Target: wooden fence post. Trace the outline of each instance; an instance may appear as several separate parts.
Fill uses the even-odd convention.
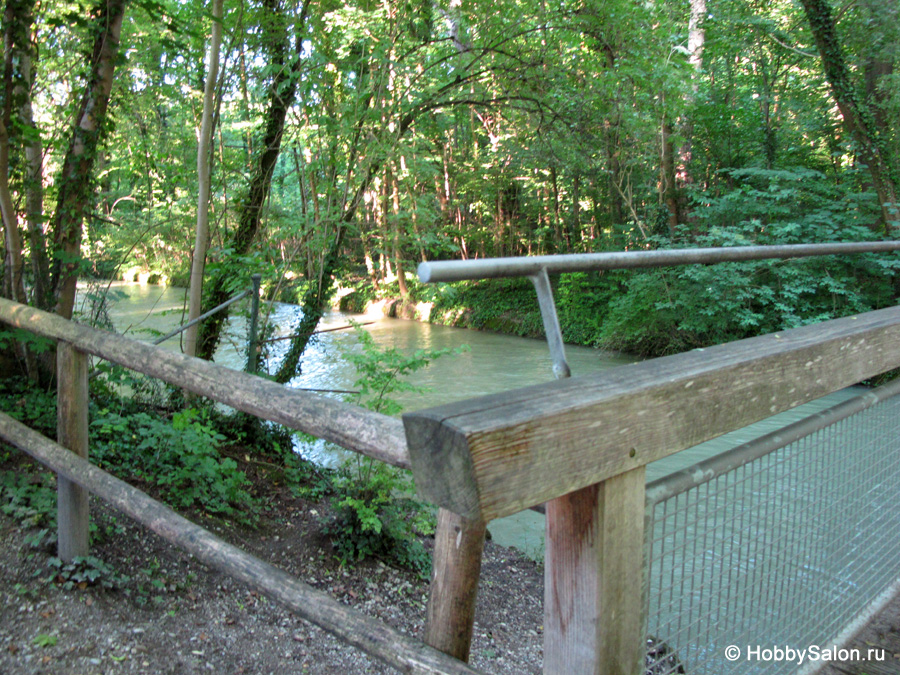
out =
[[[58,422],[57,429],[58,443],[86,459],[88,454],[88,356],[68,343],[61,341],[57,345],[58,411]],[[58,557],[65,562],[71,562],[73,558],[87,556],[89,552],[89,494],[87,490],[58,475]]]
[[[432,578],[428,603],[424,641],[429,645],[462,661],[468,661],[474,622],[476,601],[486,529],[485,523],[467,519],[445,509],[439,509],[436,528]]]
[[[639,675],[643,669],[642,597],[645,471],[642,466],[548,502],[546,508],[545,586],[544,607],[544,673],[550,675]]]

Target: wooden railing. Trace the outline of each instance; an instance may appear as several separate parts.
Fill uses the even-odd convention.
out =
[[[303,391],[292,390],[250,374],[233,370],[116,335],[103,332],[0,298],[0,322],[57,341],[58,404],[58,444],[51,441],[4,414],[0,414],[0,438],[21,449],[58,474],[59,510],[59,557],[65,560],[88,554],[88,496],[91,492],[209,565],[249,585],[350,644],[407,673],[476,673],[466,664],[338,602],[284,572],[231,545],[206,530],[190,522],[138,490],[88,463],[88,355],[97,356],[262,418],[333,441],[343,447],[403,468],[410,465],[401,421]]]
[[[641,593],[645,464],[682,449],[896,367],[900,365],[900,308],[893,308],[618,368],[593,376],[560,381],[403,415],[403,422],[358,408],[72,323],[7,300],[0,300],[0,321],[59,341],[59,442],[76,452],[68,452],[5,416],[0,417],[0,436],[60,473],[60,548],[72,556],[86,546],[86,488],[209,564],[254,586],[318,625],[407,673],[474,673],[465,663],[469,650],[485,526],[491,520],[547,501],[547,545],[545,563],[544,672],[563,675],[585,673],[636,675],[642,671],[643,650]],[[186,521],[133,488],[92,467],[83,457],[87,451],[87,354],[113,361],[254,415],[334,441],[344,447],[399,466],[411,466],[419,493],[440,506],[434,566],[424,645],[337,602]]]
[[[696,444],[900,366],[900,308],[896,307],[621,367],[592,376],[563,380],[403,415],[416,487],[424,497],[454,513],[478,533],[486,522],[547,501],[544,606],[544,673],[641,674],[644,650],[642,624],[643,519],[646,464]]]

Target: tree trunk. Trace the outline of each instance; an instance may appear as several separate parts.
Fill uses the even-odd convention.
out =
[[[868,35],[870,40],[867,44],[864,69],[865,81],[865,94],[872,106],[875,125],[878,133],[883,138],[890,139],[892,127],[900,123],[895,110],[893,121],[888,112],[890,104],[890,86],[881,86],[894,74],[897,58],[895,45],[900,41],[900,5],[893,2],[884,3],[880,0],[861,0],[870,26],[877,26],[876,30]],[[892,157],[896,157],[900,151],[900,138],[894,136],[894,145],[887,150]]]
[[[868,167],[881,207],[882,225],[887,233],[891,228],[900,226],[900,206],[898,202],[898,175],[889,152],[885,152],[884,141],[879,136],[875,119],[867,101],[861,100],[852,82],[840,45],[830,7],[825,0],[801,0],[821,58],[826,77],[847,129],[859,146],[862,157]]]
[[[50,277],[43,227],[43,187],[41,138],[33,120],[31,101],[35,47],[32,38],[35,0],[8,0],[4,14],[4,45],[5,51],[3,123],[12,137],[8,139],[10,148],[24,148],[24,162],[15,162],[24,165],[22,190],[25,198],[25,215],[29,244],[29,255],[33,278],[33,301],[40,309],[49,309],[52,305],[49,291]],[[8,154],[3,164],[8,184],[10,182]]]
[[[53,224],[54,243],[58,253],[53,272],[53,285],[57,314],[67,319],[72,318],[80,258],[83,222],[90,206],[92,169],[97,155],[106,116],[115,67],[119,54],[119,41],[124,13],[129,0],[100,0],[94,12],[96,36],[90,60],[91,68],[86,89],[74,124],[65,158],[58,178],[57,206]]]
[[[706,0],[691,0],[688,35],[689,63],[692,67],[692,78],[691,91],[686,102],[686,111],[681,121],[681,133],[684,139],[679,152],[679,164],[677,172],[677,177],[681,188],[691,183],[690,164],[692,157],[693,109],[699,90],[699,79],[703,63],[703,54],[705,43],[705,30],[703,24],[707,13]]]
[[[581,239],[581,214],[580,210],[581,190],[581,175],[576,173],[573,179],[572,196],[572,221],[566,238],[568,241],[568,252],[574,252]]]
[[[409,294],[406,282],[402,253],[402,236],[399,216],[400,212],[399,185],[396,173],[389,162],[386,171],[386,189],[390,191],[391,197],[391,213],[388,217],[391,221],[394,266],[398,281],[398,286],[401,297],[405,300]]]
[[[673,237],[680,221],[679,204],[677,193],[675,162],[675,150],[672,138],[672,127],[665,114],[661,126],[661,155],[660,178],[660,193],[662,202],[668,214],[667,219],[669,234]]]
[[[0,119],[0,214],[2,218],[4,232],[5,254],[3,288],[2,292],[3,296],[24,304],[27,300],[24,287],[23,272],[24,267],[21,240],[18,225],[17,214],[13,204],[9,184],[9,139],[6,124]]]
[[[209,204],[211,187],[210,164],[215,102],[214,98],[218,76],[219,56],[222,34],[223,0],[213,0],[212,9],[212,23],[206,82],[204,88],[204,101],[197,156],[198,186],[198,206],[194,247],[190,280],[188,321],[192,320],[201,315],[202,289],[206,255],[209,238]],[[196,355],[198,326],[194,325],[187,329],[185,336],[185,353],[190,356]]]
[[[230,238],[228,247],[238,256],[245,255],[250,249],[261,227],[263,210],[270,191],[272,177],[279,154],[287,114],[295,99],[303,33],[302,26],[305,21],[308,2],[304,2],[300,17],[300,26],[294,27],[295,41],[293,54],[289,54],[291,42],[286,25],[284,10],[277,0],[266,0],[264,4],[268,15],[264,21],[269,33],[267,41],[270,46],[270,61],[276,69],[268,94],[268,104],[265,127],[259,154],[247,193],[242,202],[238,227]],[[210,360],[218,345],[222,328],[228,316],[228,311],[221,311],[206,320],[201,327],[198,335],[197,356]],[[208,281],[204,310],[208,310],[227,300],[230,295],[227,272],[223,271]]]

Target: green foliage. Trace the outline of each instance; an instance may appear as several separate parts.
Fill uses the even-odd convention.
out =
[[[129,578],[120,574],[112,567],[100,559],[93,556],[75,557],[70,563],[66,563],[56,557],[51,557],[47,563],[52,572],[46,581],[58,584],[63,590],[83,589],[90,586],[98,586],[108,589],[114,589],[122,587],[128,582]]]
[[[465,345],[457,349],[429,350],[417,350],[413,355],[407,355],[394,348],[380,348],[369,333],[362,329],[359,325],[354,325],[358,342],[362,348],[362,352],[348,352],[344,355],[355,367],[358,377],[354,384],[360,392],[356,402],[377,412],[389,415],[398,415],[403,408],[389,396],[399,392],[422,391],[403,378],[426,366],[433,360],[449,354],[461,353],[469,349]]]
[[[529,280],[524,278],[510,278],[458,283],[446,286],[455,292],[444,291],[436,298],[432,316],[439,320],[443,314],[459,317],[450,323],[480,330],[489,330],[527,337],[537,337],[543,335],[543,326],[534,288]]]
[[[36,540],[32,538],[33,542],[40,545],[48,541],[48,537],[55,537],[57,497],[56,484],[53,474],[45,471],[31,471],[18,470],[0,472],[0,511],[16,520],[22,525],[30,528],[37,527],[42,529],[43,534]]]
[[[768,333],[879,308],[892,303],[896,295],[894,279],[900,260],[896,254],[832,256],[784,260],[755,261],[636,272],[624,284],[624,292],[613,301],[601,333],[601,345],[645,355],[661,355]],[[853,221],[864,222],[868,203],[858,195],[834,189],[821,174],[807,170],[777,170],[747,169],[730,173],[741,182],[736,189],[718,197],[707,195],[705,208],[697,210],[707,225],[703,234],[686,235],[690,244],[701,247],[871,240],[872,230]],[[661,239],[660,245],[674,245]]]
[[[167,501],[177,507],[197,507],[213,513],[230,516],[244,522],[251,522],[255,515],[254,501],[247,490],[249,483],[233,459],[221,456],[219,449],[225,437],[213,429],[204,413],[193,409],[176,412],[170,421],[142,412],[125,415],[102,408],[94,415],[90,426],[92,455],[98,466],[155,485],[161,489]]]
[[[4,351],[12,349],[13,343],[18,343],[30,351],[34,354],[39,354],[47,352],[55,348],[55,341],[26,330],[17,328],[0,329],[0,351]]]
[[[607,272],[575,273],[561,275],[554,291],[556,305],[564,340],[568,343],[595,346],[598,340],[611,303],[619,294],[619,284],[626,275],[621,272]]]
[[[331,501],[335,517],[324,529],[330,536],[337,555],[343,563],[351,563],[369,557],[378,557],[394,561],[427,577],[430,569],[430,560],[418,536],[434,533],[433,513],[413,496],[414,490],[410,473],[367,458],[357,457],[340,468],[332,479],[333,494]],[[359,399],[367,408],[386,414],[398,414],[402,408],[389,395],[403,391],[418,391],[416,387],[401,379],[424,367],[432,360],[448,354],[453,350],[425,351],[420,349],[412,355],[404,355],[394,348],[380,349],[369,334],[357,326],[356,331],[363,352],[346,354],[357,370],[358,378],[354,384],[360,390]]]
[[[418,537],[434,533],[434,516],[424,504],[409,496],[415,491],[408,471],[400,470],[380,462],[366,458],[342,466],[332,480],[333,495],[330,500],[335,516],[322,530],[329,535],[337,557],[346,565],[371,557],[379,558],[410,568],[426,579],[430,571],[430,558]]]
[[[339,302],[339,308],[341,311],[354,313],[363,313],[368,303],[377,300],[379,295],[369,279],[358,279],[349,284],[345,284],[345,288],[350,291],[341,295]]]
[[[0,410],[33,429],[51,438],[55,438],[57,422],[56,397],[56,390],[48,391],[38,387],[24,379],[18,378],[0,379]]]
[[[48,634],[39,634],[33,639],[32,643],[34,646],[42,648],[51,647],[56,645],[58,640],[57,636],[52,635]]]

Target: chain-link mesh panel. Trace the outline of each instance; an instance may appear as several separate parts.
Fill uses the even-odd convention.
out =
[[[747,648],[826,646],[900,575],[900,396],[894,396],[755,459],[648,506],[646,562],[648,576],[645,611],[648,646],[647,672],[656,675],[680,673],[716,675],[795,672],[798,662],[747,660]],[[733,645],[741,650],[737,661],[726,658],[726,647]]]

